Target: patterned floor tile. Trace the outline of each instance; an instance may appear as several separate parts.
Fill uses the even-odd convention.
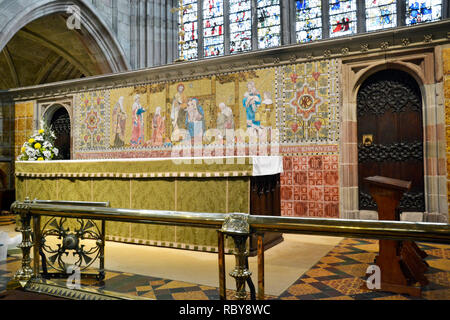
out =
[[[422,297],[425,299],[432,300],[450,300],[450,289],[443,289],[441,290],[435,290],[425,291],[422,293]]]
[[[351,259],[354,260],[358,261],[358,262],[370,264],[374,262],[375,256],[376,258],[377,253],[373,252],[368,252],[366,253],[361,253],[351,254]]]
[[[344,295],[351,295],[363,293],[368,291],[369,290],[363,288],[363,287],[365,283],[362,279],[358,278],[345,278],[347,279],[342,279],[326,281],[322,282],[326,285],[340,292]]]
[[[428,255],[446,259],[450,259],[450,249],[446,248],[435,248],[431,249],[425,250]]]
[[[450,273],[448,272],[438,272],[431,274],[427,274],[427,279],[431,282],[438,285],[450,288]]]
[[[305,273],[307,275],[310,277],[316,278],[319,277],[323,277],[335,275],[333,273],[326,270],[327,269],[319,268],[314,268]]]
[[[367,266],[369,265],[363,264],[355,264],[353,265],[335,266],[335,268],[344,272],[349,275],[356,277],[360,277],[365,275],[366,274]]]
[[[409,300],[409,299],[402,295],[389,295],[391,296],[379,297],[373,298],[373,300]]]
[[[153,287],[151,286],[136,286],[136,291],[140,292],[145,291],[153,290]]]
[[[339,257],[333,256],[326,256],[320,260],[320,262],[328,264],[333,264],[342,263],[343,261],[344,260],[337,258]]]
[[[161,286],[165,284],[166,282],[163,280],[153,280],[155,281],[151,281],[150,284],[151,285],[155,287]]]
[[[165,289],[183,288],[187,287],[191,287],[193,285],[188,283],[179,281],[170,281],[170,282],[165,284],[158,287],[158,290]]]
[[[202,291],[196,291],[192,292],[185,292],[173,293],[172,295],[175,300],[208,300],[208,296]]]
[[[428,260],[427,262],[429,265],[430,266],[437,269],[448,271],[450,272],[450,259],[436,259],[434,260]]]
[[[378,252],[378,241],[377,243],[373,243],[367,244],[358,245],[354,246],[354,248],[369,252]]]
[[[288,292],[293,295],[299,296],[302,295],[313,294],[321,292],[320,290],[308,284],[297,284],[292,286],[288,289]]]
[[[355,300],[349,296],[338,296],[337,297],[333,297],[323,298],[319,300]]]
[[[347,238],[343,240],[309,270],[301,276],[279,296],[266,296],[266,300],[412,300],[450,300],[450,246],[446,245],[424,244],[418,243],[419,247],[429,255],[426,260],[430,267],[425,275],[431,284],[423,288],[422,297],[412,297],[407,295],[378,291],[371,291],[367,289],[364,279],[367,268],[372,262],[378,251],[378,241],[374,240],[351,239]],[[92,285],[91,288],[110,291],[153,299],[168,300],[180,299],[187,300],[219,300],[219,288],[178,281],[107,270],[104,282]],[[20,257],[9,257],[6,262],[0,264],[0,291],[4,290],[8,282],[20,266]],[[227,299],[231,300],[235,299],[233,290],[226,290]]]
[[[308,278],[304,277],[306,278],[302,278],[302,281],[306,283],[309,283],[316,282],[319,280],[312,278]]]
[[[155,299],[156,301],[156,297],[153,291],[148,291],[148,292],[141,294],[140,293],[140,297],[142,297],[150,299]]]

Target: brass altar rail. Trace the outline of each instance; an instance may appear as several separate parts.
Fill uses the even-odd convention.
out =
[[[246,243],[248,236],[252,233],[258,234],[258,298],[264,299],[264,251],[262,239],[262,233],[266,231],[288,233],[359,238],[405,240],[439,243],[450,243],[450,225],[442,223],[423,223],[396,221],[378,221],[314,218],[280,217],[252,215],[237,213],[228,214],[218,213],[203,213],[110,208],[105,205],[94,206],[96,203],[63,202],[56,203],[52,201],[27,201],[21,202],[16,201],[10,209],[21,216],[23,240],[20,246],[23,252],[22,268],[16,273],[16,279],[25,283],[32,278],[33,273],[37,277],[39,270],[39,261],[34,263],[31,270],[29,252],[33,244],[31,237],[30,221],[32,217],[36,228],[40,216],[48,216],[72,218],[101,220],[103,225],[105,221],[115,221],[210,228],[218,230],[219,290],[221,299],[225,299],[226,293],[224,247],[224,235],[231,236],[235,244],[236,268],[229,274],[236,279],[236,298],[242,299],[246,298],[245,283],[252,273],[248,270]]]
[[[40,200],[36,199],[32,201],[34,202],[32,203],[50,204],[57,205],[69,205],[84,206],[105,207],[109,207],[110,203],[109,202],[79,201],[75,201],[55,200]]]

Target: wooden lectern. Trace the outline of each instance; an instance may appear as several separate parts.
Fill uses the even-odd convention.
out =
[[[421,286],[427,285],[428,281],[424,274],[428,266],[422,259],[426,257],[426,253],[419,249],[415,243],[411,241],[385,240],[379,240],[379,253],[374,262],[379,266],[381,273],[381,290],[386,291],[417,296],[421,296]],[[371,194],[377,204],[379,220],[399,220],[397,208],[403,193],[409,190],[411,186],[411,182],[378,176],[374,176],[363,179],[368,183]]]

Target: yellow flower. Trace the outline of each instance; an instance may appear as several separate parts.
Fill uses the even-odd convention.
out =
[[[37,132],[40,134],[44,133],[44,129],[41,129]]]
[[[42,158],[44,157],[40,157],[36,160],[41,161],[45,160]]]
[[[30,138],[28,142],[30,143],[30,144],[34,142],[36,140],[34,138]]]
[[[41,144],[40,143],[36,143],[34,146],[35,149],[40,149],[41,148]]]
[[[21,148],[21,153],[25,152],[26,148],[24,147]]]

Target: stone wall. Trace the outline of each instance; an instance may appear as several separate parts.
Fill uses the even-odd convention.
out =
[[[177,52],[177,15],[170,12],[170,10],[174,5],[172,0],[168,1],[164,0],[135,0],[131,1],[111,0],[90,0],[100,16],[104,19],[117,38],[125,53],[133,69],[143,68],[170,63],[176,58]]]
[[[442,52],[443,62],[444,84],[445,111],[445,122],[446,142],[447,142],[446,146],[446,150],[447,182],[447,190],[449,211],[450,213],[450,48],[445,48]]]

